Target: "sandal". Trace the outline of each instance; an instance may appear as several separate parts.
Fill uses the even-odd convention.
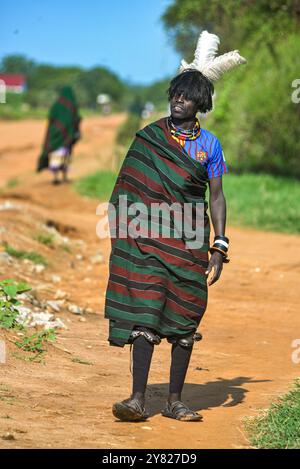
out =
[[[144,407],[138,399],[130,398],[114,404],[112,410],[114,416],[118,419],[122,421],[142,421],[146,420],[149,416],[146,412]]]
[[[199,421],[203,419],[202,415],[189,409],[183,402],[179,401],[176,401],[172,403],[167,402],[165,407],[161,412],[163,416],[171,418],[182,421]]]

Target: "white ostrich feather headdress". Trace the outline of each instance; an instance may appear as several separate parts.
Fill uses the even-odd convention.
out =
[[[194,69],[199,71],[211,81],[214,82],[218,80],[223,74],[239,65],[244,64],[247,62],[245,58],[240,55],[238,50],[231,51],[220,56],[216,57],[217,52],[220,41],[219,37],[217,35],[206,32],[208,31],[203,31],[200,35],[198,39],[193,61],[189,65],[185,60],[181,60],[180,73],[188,69]]]

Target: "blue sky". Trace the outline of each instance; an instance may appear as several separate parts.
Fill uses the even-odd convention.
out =
[[[97,65],[103,65],[118,73],[123,79],[136,83],[147,84],[175,73],[181,59],[175,52],[160,20],[161,15],[173,0],[16,0],[3,0],[1,7],[0,58],[8,54],[20,53],[39,62],[61,65],[79,65],[87,68]]]

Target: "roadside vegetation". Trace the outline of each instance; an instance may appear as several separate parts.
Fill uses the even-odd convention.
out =
[[[247,226],[262,230],[273,231],[295,234],[300,234],[300,221],[299,217],[300,207],[300,185],[298,181],[294,179],[287,178],[265,174],[244,173],[240,175],[228,173],[223,178],[223,185],[227,203],[228,221],[228,225],[241,226]],[[111,195],[117,176],[117,172],[107,171],[98,171],[96,173],[86,176],[75,183],[75,188],[80,194],[103,201],[107,201]]]
[[[14,279],[7,279],[0,281],[0,330],[11,330],[16,331],[19,337],[18,340],[7,339],[25,353],[13,352],[13,356],[24,361],[34,361],[41,362],[47,350],[46,343],[55,341],[56,337],[56,333],[54,329],[39,329],[32,333],[18,320],[20,312],[19,307],[23,304],[19,299],[19,295],[29,292],[32,288],[26,283],[22,282],[18,282]]]
[[[269,409],[263,412],[257,417],[253,419],[247,419],[245,424],[252,446],[262,449],[300,449],[300,380],[298,379],[294,384],[291,390],[285,395],[281,397],[271,405]]]

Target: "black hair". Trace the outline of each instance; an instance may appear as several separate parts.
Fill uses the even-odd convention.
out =
[[[188,69],[181,73],[172,79],[168,91],[168,96],[169,102],[174,96],[183,94],[184,98],[190,100],[194,101],[198,106],[198,110],[202,113],[206,113],[212,109],[212,96],[214,92],[214,87],[213,83],[198,70]]]

